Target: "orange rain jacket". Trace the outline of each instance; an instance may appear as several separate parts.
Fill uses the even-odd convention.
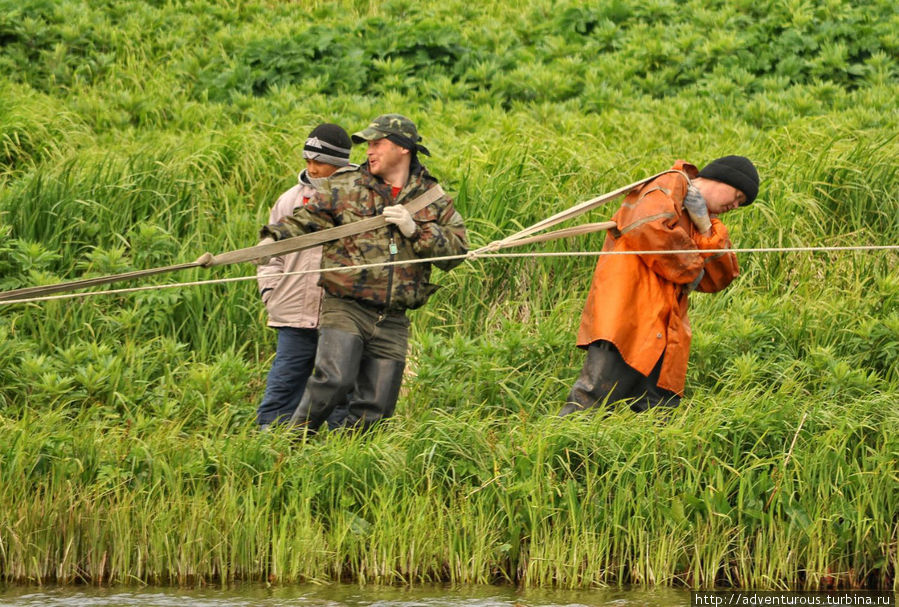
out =
[[[628,365],[647,377],[664,352],[658,386],[683,395],[692,334],[688,317],[688,286],[705,270],[697,289],[704,292],[715,292],[726,288],[740,273],[734,253],[702,253],[703,249],[731,248],[726,227],[717,217],[711,220],[712,227],[708,236],[700,235],[682,206],[689,179],[697,177],[697,167],[679,160],[670,171],[630,192],[613,218],[618,227],[607,233],[602,251],[686,250],[690,252],[674,254],[604,255],[599,258],[583,313],[576,345],[584,348],[598,339],[614,343]]]

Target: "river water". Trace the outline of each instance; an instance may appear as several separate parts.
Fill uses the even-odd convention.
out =
[[[690,605],[689,591],[668,589],[648,590],[595,590],[591,591],[525,590],[494,586],[476,587],[441,587],[391,588],[334,584],[330,585],[302,585],[272,588],[245,585],[222,589],[194,589],[139,587],[100,588],[76,586],[54,587],[0,587],[0,606],[33,607],[272,607],[298,606],[321,607],[607,607],[686,607]]]

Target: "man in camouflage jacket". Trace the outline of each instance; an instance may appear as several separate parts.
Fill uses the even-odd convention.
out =
[[[381,214],[389,225],[324,244],[322,268],[345,267],[422,258],[460,255],[468,251],[465,226],[451,199],[445,195],[412,216],[402,205],[439,184],[418,161],[418,153],[429,155],[412,121],[402,115],[390,114],[377,117],[368,127],[352,136],[354,143],[368,142],[367,161],[356,170],[342,172],[318,185],[319,191],[308,204],[295,210],[294,214],[261,229],[262,238],[277,240],[358,221]],[[320,283],[325,292],[320,319],[319,342],[313,373],[291,421],[314,432],[352,389],[345,425],[364,428],[393,414],[402,379],[408,342],[409,323],[405,310],[421,307],[438,287],[430,283],[431,263],[418,263],[351,270],[322,272]],[[460,263],[461,259],[433,262],[440,268],[447,271]]]

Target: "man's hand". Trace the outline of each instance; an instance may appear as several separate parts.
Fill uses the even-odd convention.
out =
[[[690,185],[683,203],[684,208],[697,229],[701,234],[705,234],[711,229],[711,222],[706,201],[698,189],[694,186]]]
[[[265,256],[256,259],[253,263],[257,265],[264,265],[268,264],[271,259],[271,256]],[[273,243],[276,241],[270,237],[266,237],[259,241],[256,246],[260,246]]]
[[[387,222],[396,226],[404,236],[408,238],[414,235],[418,227],[408,210],[401,205],[393,205],[385,208],[382,214]]]

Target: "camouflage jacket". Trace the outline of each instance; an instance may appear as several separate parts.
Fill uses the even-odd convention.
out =
[[[390,187],[379,178],[370,174],[366,163],[353,171],[342,171],[328,179],[326,186],[304,206],[295,209],[294,214],[262,228],[260,236],[277,240],[355,222],[381,214],[386,205],[407,203],[438,184],[419,163],[411,168],[408,182],[393,200]],[[413,215],[419,230],[409,238],[404,237],[396,227],[391,225],[324,244],[322,268],[346,267],[408,259],[458,255],[467,253],[467,235],[462,218],[455,209],[451,198],[444,196]],[[337,297],[350,298],[380,309],[395,311],[420,307],[439,286],[430,283],[431,263],[417,263],[369,268],[358,270],[322,272],[319,284],[330,294]],[[449,270],[459,264],[461,260],[434,262],[440,269]]]

